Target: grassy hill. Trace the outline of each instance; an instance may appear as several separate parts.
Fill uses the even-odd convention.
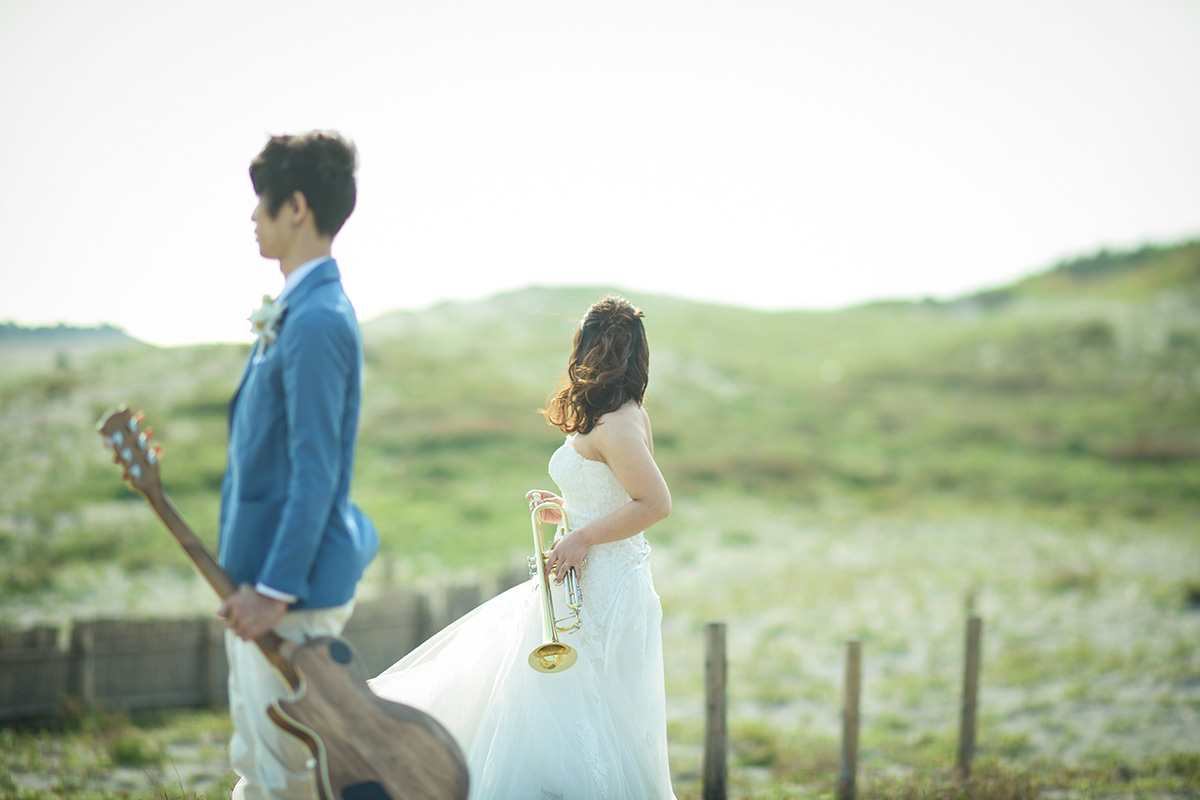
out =
[[[652,350],[650,401],[660,463],[678,503],[724,497],[783,507],[914,516],[1004,509],[1096,519],[1115,515],[1146,519],[1191,513],[1200,484],[1200,242],[1075,260],[1000,289],[949,302],[883,303],[833,312],[768,313],[647,295],[635,298],[645,309]],[[562,437],[536,414],[562,371],[578,317],[607,287],[533,288],[482,301],[393,314],[365,323],[366,393],[355,493],[383,532],[385,556],[427,570],[495,567],[523,548],[523,492],[549,483],[544,464]],[[187,518],[212,541],[223,465],[226,405],[249,347],[122,348],[6,376],[0,386],[0,592],[50,591],[78,559],[112,559],[128,568],[185,564],[108,465],[91,426],[107,407],[123,401],[145,410],[167,452],[163,481]]]
[[[132,348],[145,348],[145,344],[113,326],[78,327],[61,324],[55,326],[23,327],[10,321],[0,325],[0,393],[10,383],[36,373],[57,372],[57,376],[51,374],[48,379],[52,383],[57,379],[70,382],[72,377],[69,368],[74,361],[102,352]]]
[[[1035,796],[1035,786],[1075,795],[1112,795],[1195,796],[1200,774],[1194,727],[1200,708],[1200,543],[1195,536],[1200,470],[1200,242],[1074,259],[1006,287],[946,302],[880,303],[834,312],[768,313],[641,295],[652,350],[649,400],[659,461],[676,500],[673,514],[650,531],[656,586],[661,595],[672,770],[680,797],[699,797],[705,622],[728,622],[731,777],[741,797],[833,796],[843,642],[857,637],[864,651],[863,788],[876,797],[922,797],[953,769],[965,603],[986,621],[979,740],[982,775],[1014,766],[1027,784],[981,797]],[[165,449],[164,483],[185,517],[214,545],[228,403],[249,346],[132,347],[32,361],[0,372],[0,625],[106,615],[152,616],[211,613],[214,599],[142,502],[122,486],[92,427],[106,409],[120,401],[145,410]],[[494,574],[525,559],[529,529],[524,490],[549,484],[545,462],[562,437],[536,414],[563,369],[578,316],[609,288],[529,289],[478,302],[389,315],[364,324],[367,375],[355,495],[380,528],[384,544],[364,591]]]

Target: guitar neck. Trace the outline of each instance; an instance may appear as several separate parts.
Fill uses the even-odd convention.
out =
[[[212,556],[204,545],[183,519],[163,491],[142,491],[145,499],[184,550],[200,573],[221,599],[236,594],[238,587]],[[281,653],[282,639],[273,631],[269,631],[254,641],[264,654],[294,687],[299,684],[291,665]]]
[[[175,538],[201,574],[222,600],[236,595],[238,587],[212,556],[171,503],[162,486],[159,472],[160,448],[150,444],[154,429],[144,425],[141,411],[135,414],[123,406],[106,415],[97,426],[97,431],[114,454],[114,462],[122,466],[124,478],[134,490],[141,494]],[[254,641],[266,657],[295,689],[300,686],[299,677],[281,650],[286,642],[273,631],[269,631]]]
[[[146,500],[183,549],[198,570],[219,597],[224,598],[237,592],[237,587],[229,576],[219,565],[204,545],[183,519],[165,493],[146,493]]]

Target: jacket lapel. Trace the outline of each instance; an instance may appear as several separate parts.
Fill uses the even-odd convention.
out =
[[[248,377],[256,349],[252,346],[244,367],[236,389],[229,403],[228,414],[230,420],[232,421],[234,410],[239,395]]]
[[[318,266],[291,291],[285,299],[286,308],[280,323],[280,336],[288,315],[302,304],[317,287],[330,282],[340,281],[340,272],[334,259],[330,258]],[[252,347],[236,389],[229,403],[229,417],[232,421],[235,406],[253,365],[256,348]]]

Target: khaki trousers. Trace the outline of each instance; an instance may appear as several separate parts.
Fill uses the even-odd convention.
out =
[[[229,702],[234,731],[230,744],[230,763],[240,778],[232,793],[232,800],[313,800],[316,796],[313,768],[315,764],[308,750],[299,740],[277,727],[266,714],[273,700],[291,698],[290,689],[253,642],[246,642],[226,630],[225,644],[229,669]],[[323,636],[340,636],[356,604],[352,602],[332,608],[287,612],[274,630],[281,637],[299,642]]]

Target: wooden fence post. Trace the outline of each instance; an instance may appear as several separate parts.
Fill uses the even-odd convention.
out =
[[[845,702],[843,714],[843,730],[837,793],[838,800],[855,800],[857,767],[859,723],[859,705],[861,678],[861,640],[853,639],[846,642],[845,687]]]
[[[968,617],[960,733],[957,764],[960,775],[964,780],[969,778],[975,745],[976,717],[982,623],[979,617],[973,614]]]
[[[226,625],[222,620],[214,618],[203,619],[202,639],[203,645],[202,650],[205,702],[210,707],[218,707],[228,703],[228,693],[225,645],[225,635]]]
[[[74,626],[72,633],[73,644],[72,651],[72,677],[70,682],[72,694],[89,706],[95,702],[96,696],[95,631],[92,622]]]
[[[706,627],[706,708],[702,800],[726,800],[727,794],[726,671],[725,623],[708,623]]]

